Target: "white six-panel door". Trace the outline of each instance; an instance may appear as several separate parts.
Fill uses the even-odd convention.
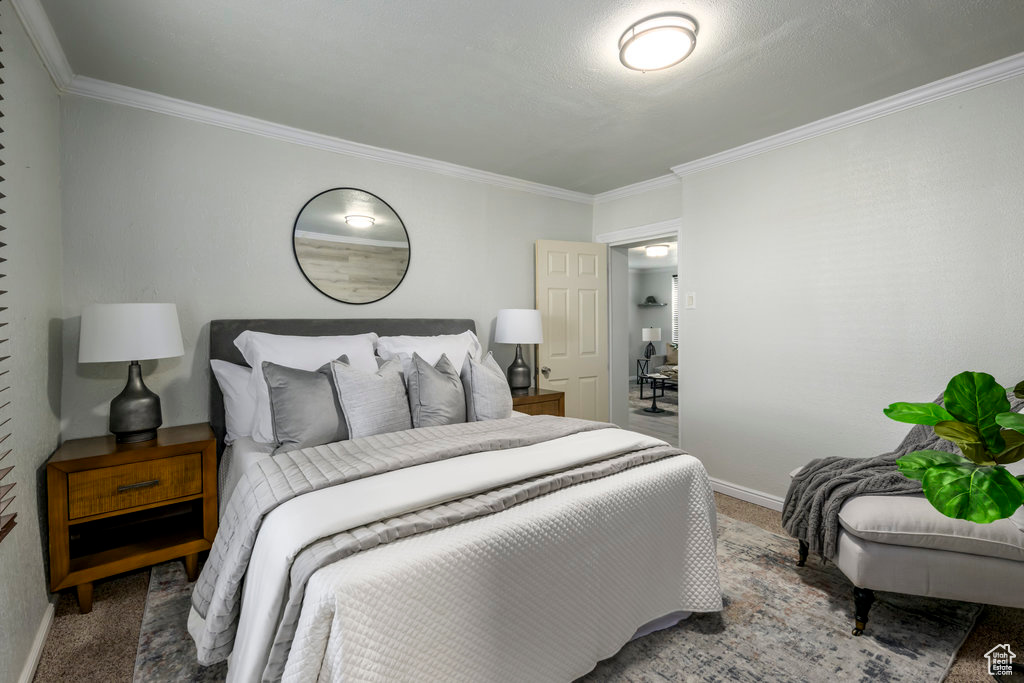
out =
[[[542,312],[544,342],[539,346],[537,363],[542,368],[550,368],[547,373],[541,372],[539,387],[565,391],[566,416],[607,421],[609,406],[608,383],[607,274],[607,246],[603,244],[539,240],[536,244],[536,308]]]

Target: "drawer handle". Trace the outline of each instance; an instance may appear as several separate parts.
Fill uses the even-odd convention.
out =
[[[160,482],[159,478],[154,480],[145,481],[126,485],[117,486],[117,492],[120,493],[126,492],[132,490],[146,488],[158,485]]]

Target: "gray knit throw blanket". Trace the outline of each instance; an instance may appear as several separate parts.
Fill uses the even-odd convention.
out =
[[[959,448],[951,442],[936,436],[931,426],[915,425],[895,451],[867,459],[831,457],[813,460],[792,479],[785,501],[782,517],[783,526],[790,535],[808,543],[810,551],[833,561],[836,555],[840,526],[838,518],[840,509],[848,499],[861,495],[895,495],[921,493],[921,482],[907,478],[898,471],[896,460],[904,455],[918,450],[927,449],[959,453]],[[1024,402],[1007,392],[1013,412],[1020,412]]]

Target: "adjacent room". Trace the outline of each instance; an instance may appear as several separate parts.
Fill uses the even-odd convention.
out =
[[[629,371],[629,414],[628,427],[632,430],[660,438],[673,445],[678,443],[679,416],[678,409],[678,338],[679,307],[678,302],[677,245],[675,241],[654,240],[650,243],[631,246],[613,247],[614,250],[627,250],[629,311],[630,319],[629,351],[624,360]]]
[[[299,681],[604,682],[621,681],[983,681],[1024,675],[1024,304],[1016,289],[1024,253],[1024,1],[968,0],[720,2],[716,0],[242,1],[0,0],[0,682]]]

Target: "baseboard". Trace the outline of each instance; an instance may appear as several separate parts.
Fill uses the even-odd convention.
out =
[[[55,611],[55,603],[50,602],[45,610],[28,657],[19,678],[19,683],[30,683],[33,679],[40,660],[47,637],[53,622]]]
[[[783,509],[783,498],[711,477],[710,479],[712,488],[714,491],[773,510],[780,511]]]

